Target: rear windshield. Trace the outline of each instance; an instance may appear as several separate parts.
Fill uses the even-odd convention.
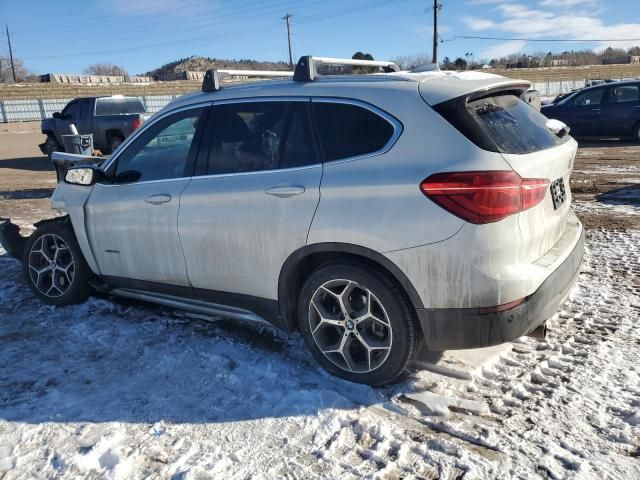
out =
[[[96,99],[96,107],[95,116],[114,115],[118,115],[140,113],[144,113],[145,111],[143,104],[137,97],[126,97],[122,98],[100,98]]]
[[[507,93],[484,97],[465,103],[464,99],[455,101],[436,106],[436,110],[468,138],[483,149],[511,154],[524,154],[553,147],[565,141],[568,137],[559,137],[546,126],[547,118],[515,95]]]

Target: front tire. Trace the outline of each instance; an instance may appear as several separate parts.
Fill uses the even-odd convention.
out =
[[[318,362],[330,373],[353,382],[379,386],[393,382],[405,371],[418,349],[418,331],[416,314],[401,288],[383,272],[353,263],[332,263],[318,268],[307,279],[300,293],[297,311],[299,327],[308,347]]]
[[[29,238],[25,247],[23,263],[23,269],[26,280],[31,290],[37,298],[45,304],[54,305],[67,305],[84,302],[90,294],[91,290],[89,283],[90,270],[83,256],[71,227],[67,224],[60,222],[42,224]]]
[[[61,150],[60,146],[55,138],[51,135],[47,135],[47,137],[44,143],[44,150],[47,156],[50,161],[52,160],[52,154],[57,151]]]

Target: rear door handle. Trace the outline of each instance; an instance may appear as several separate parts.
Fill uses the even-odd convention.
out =
[[[155,194],[148,197],[143,200],[146,202],[154,205],[158,205],[166,203],[170,201],[171,199],[171,195],[167,194]]]
[[[300,186],[284,186],[280,187],[274,187],[270,188],[265,191],[266,194],[283,198],[291,197],[291,196],[303,194],[305,192],[305,188]]]

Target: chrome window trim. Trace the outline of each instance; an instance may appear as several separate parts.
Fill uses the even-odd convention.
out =
[[[322,165],[330,165],[368,158],[385,154],[395,145],[403,130],[403,125],[397,118],[380,108],[361,100],[342,97],[291,96],[259,96],[253,97],[228,98],[217,100],[210,100],[187,105],[170,110],[155,118],[146,122],[142,128],[127,138],[120,147],[117,155],[112,157],[101,169],[108,170],[126,148],[132,142],[155,124],[170,115],[191,109],[220,105],[240,103],[251,103],[291,101],[317,103],[336,103],[353,105],[366,109],[379,116],[391,124],[394,130],[388,142],[379,150],[362,155],[354,156],[325,162],[319,161],[313,164],[304,166],[279,169],[259,170],[248,172],[231,172],[227,173],[192,176],[118,184],[98,184],[104,186],[136,185],[140,184],[159,183],[188,179],[203,179],[278,172],[287,172],[315,168]]]
[[[191,109],[206,107],[210,107],[213,101],[209,100],[188,105],[183,106],[167,111],[156,117],[157,114],[153,114],[151,118],[145,122],[142,127],[128,137],[120,146],[116,155],[112,155],[104,166],[100,167],[104,171],[108,170],[116,161],[129,144],[136,140],[139,136],[143,134],[156,123],[162,120],[168,116],[177,113]],[[152,181],[146,182],[131,182],[134,183],[147,183]],[[180,177],[183,178],[191,178],[189,177]]]
[[[247,97],[227,98],[218,100],[214,100],[212,106],[240,103],[254,103],[277,102],[311,102],[311,96],[267,96],[263,97],[259,96],[255,97]]]
[[[340,97],[321,97],[311,96],[311,103],[337,103],[357,106],[368,110],[382,118],[391,124],[394,130],[391,136],[385,145],[380,149],[376,151],[361,155],[354,156],[322,162],[326,165],[330,165],[358,160],[377,156],[385,154],[394,146],[402,133],[404,128],[403,124],[394,116],[378,107],[364,101],[350,98]]]
[[[245,172],[235,172],[216,174],[201,175],[197,176],[190,177],[192,181],[196,181],[202,179],[216,178],[241,176],[261,174],[271,173],[278,172],[287,172],[301,170],[305,170],[313,168],[321,168],[323,164],[320,162],[312,164],[298,167],[294,167],[264,170],[257,170]]]

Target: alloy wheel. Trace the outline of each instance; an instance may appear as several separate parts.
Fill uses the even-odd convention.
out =
[[[391,350],[393,337],[391,324],[383,305],[369,289],[353,281],[342,279],[327,281],[317,289],[312,296],[309,308],[309,325],[314,342],[324,356],[341,369],[356,373],[369,373],[384,364]]]
[[[72,283],[75,270],[75,265],[73,256],[67,244],[60,236],[53,234],[45,234],[35,240],[29,253],[28,263],[30,279],[40,293],[48,297],[60,297],[68,290]]]

